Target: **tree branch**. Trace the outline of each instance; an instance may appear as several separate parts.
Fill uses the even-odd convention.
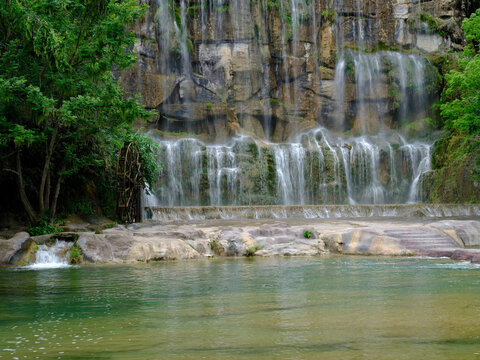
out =
[[[14,170],[10,169],[2,169],[2,171],[10,172],[18,176],[18,172]]]

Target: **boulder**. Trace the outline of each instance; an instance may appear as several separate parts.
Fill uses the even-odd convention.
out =
[[[128,232],[120,231],[115,232],[110,232],[106,234],[96,234],[86,233],[79,236],[77,243],[81,248],[85,260],[92,263],[116,263],[125,261],[127,258],[128,252],[135,242],[135,239]]]
[[[129,250],[125,258],[125,262],[136,262],[140,261],[144,262],[166,260],[181,260],[199,258],[201,255],[191,246],[185,241],[178,239],[170,239],[151,237],[147,238],[143,237],[134,237],[137,241]]]
[[[14,265],[21,261],[21,254],[28,249],[33,242],[27,232],[19,232],[9,239],[5,240],[0,240],[0,264],[7,265],[7,264]]]

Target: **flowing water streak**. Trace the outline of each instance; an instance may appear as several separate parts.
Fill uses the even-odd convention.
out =
[[[338,130],[344,130],[346,125],[345,112],[344,110],[345,106],[345,95],[346,73],[346,63],[345,54],[342,52],[337,63],[335,70],[335,127]]]
[[[421,176],[425,173],[431,170],[431,145],[426,145],[414,146],[411,144],[405,145],[408,149],[411,159],[413,172],[412,176],[413,180],[411,185],[410,190],[408,201],[410,203],[414,203],[422,200]]]
[[[220,145],[218,146],[206,146],[207,161],[210,201],[210,205],[221,205],[224,203],[223,198],[227,197],[227,203],[234,205],[236,202],[238,173],[238,169],[236,166],[236,158],[235,154],[232,150],[232,147]],[[226,182],[225,196],[223,195],[222,188],[222,181]]]
[[[425,91],[425,83],[426,63],[423,57],[413,54],[408,55],[389,51],[382,51],[374,53],[365,53],[349,50],[345,50],[341,55],[337,64],[335,73],[336,97],[337,128],[342,129],[345,125],[345,112],[348,76],[354,76],[356,87],[354,103],[353,107],[356,111],[353,128],[360,134],[374,133],[380,128],[386,127],[385,116],[391,111],[388,106],[388,96],[393,97],[393,107],[397,109],[398,117],[400,124],[404,125],[409,118],[423,116],[427,106],[428,100]]]
[[[68,264],[69,256],[69,251],[74,243],[63,241],[58,241],[58,239],[55,243],[49,246],[48,244],[38,245],[38,249],[35,253],[36,261],[32,264],[27,266],[26,268],[31,269],[46,269],[67,267],[71,266]]]
[[[283,144],[273,145],[277,175],[277,187],[281,189],[281,193],[280,204],[292,205],[293,204],[305,204],[305,178],[304,174],[305,162],[305,152],[301,144],[295,143]]]

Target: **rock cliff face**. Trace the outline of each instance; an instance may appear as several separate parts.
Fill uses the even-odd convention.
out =
[[[134,27],[138,40],[134,47],[140,59],[136,67],[121,74],[122,85],[130,94],[140,93],[144,104],[159,111],[159,118],[152,119],[151,128],[159,133],[164,167],[159,186],[149,204],[183,205],[296,204],[354,203],[397,203],[419,201],[425,198],[421,186],[424,173],[430,170],[430,144],[407,140],[398,131],[402,129],[416,129],[428,112],[440,89],[440,76],[426,55],[462,47],[463,41],[459,21],[471,11],[472,4],[465,0],[419,1],[405,0],[328,0],[158,0],[146,1],[150,7],[148,15]]]
[[[426,97],[435,94],[434,74],[414,73],[433,71],[425,63],[420,71],[414,62],[424,62],[421,57],[402,58],[401,53],[377,51],[399,49],[410,53],[444,51],[463,44],[458,21],[470,10],[467,1],[450,0],[417,2],[406,0],[363,1],[343,0],[332,1],[240,0],[148,1],[151,8],[148,15],[134,28],[139,40],[135,47],[139,60],[137,67],[122,74],[123,86],[133,94],[140,92],[145,106],[159,109],[158,129],[168,132],[183,132],[199,134],[205,139],[218,142],[237,132],[281,142],[300,132],[321,125],[347,129],[375,131],[381,126],[391,126],[409,115],[398,105],[412,100],[421,89],[414,89],[416,84],[406,84],[406,91],[399,89],[401,81],[412,82],[425,75]],[[376,51],[373,55],[360,57],[358,50]],[[338,112],[345,114],[345,119],[339,120]]]

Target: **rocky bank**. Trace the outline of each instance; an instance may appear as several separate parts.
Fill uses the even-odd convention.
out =
[[[456,260],[466,260],[480,264],[480,220],[443,220],[435,221],[393,220],[371,220],[359,219],[357,220],[288,220],[279,222],[270,220],[232,221],[208,221],[186,224],[171,224],[143,223],[127,226],[120,225],[97,234],[90,232],[68,233],[31,237],[26,233],[19,233],[9,240],[0,240],[0,260],[2,265],[19,265],[26,264],[33,259],[36,245],[45,243],[54,238],[75,242],[82,249],[84,263],[99,264],[151,262],[166,260],[181,260],[220,256],[230,257],[251,256],[320,256],[330,254],[447,257]]]

